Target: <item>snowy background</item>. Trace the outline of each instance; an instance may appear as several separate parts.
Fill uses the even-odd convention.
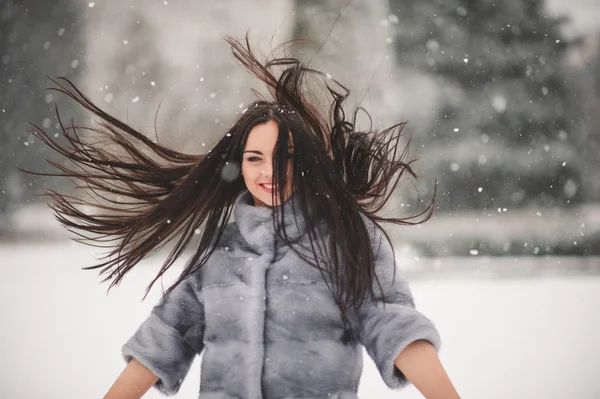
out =
[[[153,134],[156,115],[160,141],[181,151],[204,152],[252,98],[250,87],[261,89],[233,59],[222,35],[228,34],[241,38],[249,29],[251,41],[265,53],[284,40],[306,38],[313,42],[296,48],[294,54],[347,85],[351,91],[350,105],[361,103],[370,111],[376,128],[407,119],[418,174],[418,198],[409,181],[392,199],[389,214],[407,216],[428,204],[437,181],[436,213],[425,225],[390,229],[401,267],[411,280],[418,308],[435,321],[444,339],[440,357],[463,398],[600,398],[600,201],[600,3],[595,0],[448,0],[305,0],[143,1],[128,0],[39,2],[31,0],[0,1],[0,271],[0,316],[3,322],[0,334],[1,399],[101,397],[124,366],[118,351],[160,297],[158,288],[142,303],[143,290],[160,265],[160,256],[145,260],[123,284],[108,295],[94,273],[79,269],[94,262],[92,251],[70,242],[38,194],[49,188],[69,192],[71,182],[26,175],[17,169],[49,170],[44,158],[61,161],[28,132],[28,121],[57,134],[55,104],[63,116],[85,124],[88,117],[66,100],[44,90],[50,77],[65,76],[73,80],[95,103],[148,134]],[[363,398],[421,397],[412,386],[395,394],[384,387],[372,364],[367,359],[360,393]],[[199,381],[198,360],[177,397],[195,398]]]
[[[568,277],[549,274],[525,279],[519,276],[496,279],[487,274],[464,273],[447,276],[412,278],[412,288],[418,308],[435,322],[443,338],[440,358],[462,398],[511,399],[600,399],[600,340],[597,335],[600,328],[600,275],[579,274]],[[158,259],[150,259],[107,296],[106,287],[98,284],[94,273],[81,271],[79,267],[94,262],[92,254],[82,247],[68,244],[21,243],[0,246],[4,275],[0,282],[2,324],[0,338],[0,397],[8,399],[35,398],[55,399],[101,398],[124,367],[119,348],[147,316],[153,303],[158,300],[160,289],[154,289],[145,301],[141,301],[145,287],[159,265]],[[372,362],[365,355],[365,367],[359,390],[360,398],[423,398],[412,385],[398,392],[392,391],[385,386]],[[199,363],[197,358],[177,398],[196,398],[199,386]],[[151,390],[145,398],[160,398],[159,392]],[[528,266],[535,264],[536,260],[529,260]],[[574,266],[573,260],[563,259]]]

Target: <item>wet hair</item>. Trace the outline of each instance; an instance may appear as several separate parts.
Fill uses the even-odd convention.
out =
[[[308,257],[286,233],[280,206],[273,207],[273,220],[277,233],[298,253],[327,276],[333,296],[342,310],[360,306],[366,298],[375,296],[374,286],[376,282],[374,254],[365,221],[413,225],[426,221],[434,210],[434,200],[420,213],[404,218],[389,218],[378,215],[405,173],[417,178],[407,158],[410,141],[402,148],[400,142],[405,124],[401,123],[382,130],[358,130],[357,121],[358,107],[348,119],[342,106],[350,93],[345,87],[321,72],[308,68],[295,58],[274,56],[275,51],[261,62],[253,51],[247,37],[244,42],[226,37],[234,56],[247,70],[265,84],[272,97],[271,101],[263,99],[253,102],[207,153],[199,155],[175,151],[154,141],[100,109],[67,79],[58,78],[51,89],[66,94],[97,117],[100,121],[92,127],[64,125],[56,111],[66,144],[61,144],[34,124],[32,130],[45,143],[70,161],[67,165],[48,161],[59,170],[49,175],[68,177],[82,183],[78,187],[88,190],[91,200],[50,191],[51,205],[59,221],[76,235],[75,239],[95,246],[111,248],[100,261],[87,269],[98,269],[110,288],[118,284],[138,262],[172,242],[174,246],[147,290],[165,273],[193,240],[197,241],[195,253],[169,291],[204,265],[212,254],[230,219],[236,199],[246,188],[239,171],[246,142],[252,128],[269,121],[276,121],[279,131],[273,159],[273,177],[276,182],[285,182],[287,165],[291,161],[291,182],[298,206],[297,215],[304,217],[312,255]],[[330,106],[326,109],[307,97],[309,79],[321,82]],[[285,184],[278,184],[278,195],[283,198]],[[91,143],[90,132],[102,139]],[[288,160],[288,146],[293,146],[293,156]],[[328,234],[319,234],[322,225]],[[90,213],[89,206],[101,212]],[[384,239],[390,240],[383,229]]]

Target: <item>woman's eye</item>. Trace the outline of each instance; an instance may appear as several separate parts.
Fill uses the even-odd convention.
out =
[[[247,160],[247,161],[252,162],[261,160],[259,159],[261,158],[254,156],[250,156],[252,157],[248,157]]]

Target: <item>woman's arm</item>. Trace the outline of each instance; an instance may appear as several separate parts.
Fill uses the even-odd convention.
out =
[[[422,340],[417,340],[406,347],[396,359],[394,363],[398,368],[417,389],[428,399],[460,399],[458,394],[446,373],[433,346],[428,341]]]
[[[133,358],[127,365],[104,397],[104,399],[139,399],[156,383],[158,379],[151,371]]]
[[[183,281],[167,294],[163,296],[159,304],[154,307],[149,316],[138,328],[132,337],[122,347],[122,356],[127,363],[131,363],[131,372],[128,366],[125,370],[123,378],[128,378],[130,372],[135,382],[139,381],[144,392],[135,384],[133,392],[137,394],[138,399],[147,390],[146,385],[151,379],[155,382],[154,387],[164,395],[175,395],[178,391],[190,368],[195,356],[203,351],[204,319],[204,307],[196,290],[196,277],[190,277]],[[140,367],[145,366],[153,375],[152,377]],[[134,359],[141,364],[132,363]]]

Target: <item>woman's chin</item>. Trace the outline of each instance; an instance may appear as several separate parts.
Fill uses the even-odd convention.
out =
[[[277,197],[274,201],[271,193],[267,192],[261,188],[256,189],[258,190],[253,190],[249,193],[252,195],[254,202],[256,206],[269,206],[267,207],[277,206],[281,205],[281,201]],[[286,201],[290,197],[286,195]]]
[[[272,197],[269,195],[258,195],[258,196],[252,193],[251,193],[253,197],[254,203],[257,206],[265,206],[270,207],[274,206]],[[277,200],[275,202],[275,206],[279,204]]]

